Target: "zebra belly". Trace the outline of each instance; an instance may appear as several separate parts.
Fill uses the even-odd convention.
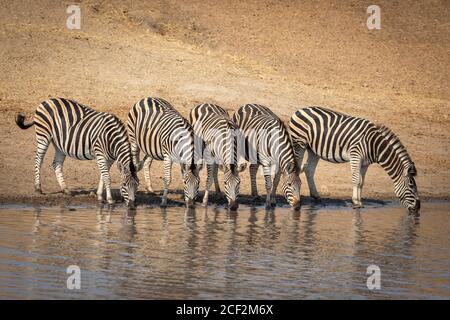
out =
[[[151,159],[160,161],[164,160],[164,154],[159,150],[151,150],[153,149],[147,150],[143,150],[141,147],[140,149],[142,153],[143,153],[145,157],[151,158]]]
[[[86,152],[82,153],[77,153],[79,154],[72,152],[65,152],[62,150],[61,150],[66,156],[77,159],[78,160],[92,160],[96,159],[96,157],[92,149]]]
[[[348,153],[346,152],[335,152],[331,151],[327,154],[318,152],[313,148],[309,147],[312,152],[320,157],[320,159],[324,160],[328,162],[337,163],[345,163],[349,161]]]

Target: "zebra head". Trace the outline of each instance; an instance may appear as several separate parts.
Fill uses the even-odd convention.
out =
[[[417,213],[420,208],[420,201],[415,180],[417,173],[415,166],[406,149],[399,139],[390,129],[382,125],[377,128],[377,134],[375,138],[382,137],[375,142],[378,146],[377,162],[385,169],[393,181],[394,185],[394,190],[401,203],[407,208],[410,213]]]
[[[410,213],[415,213],[419,212],[421,206],[415,179],[417,175],[417,171],[415,165],[412,161],[405,164],[401,174],[394,184],[394,189],[396,194],[400,200],[401,203],[407,208]]]
[[[118,161],[118,166],[122,176],[122,181],[120,189],[120,192],[127,206],[131,208],[135,208],[135,194],[138,188],[139,182],[134,164],[130,161],[128,166],[122,164]]]
[[[224,165],[219,165],[219,167],[224,173],[224,192],[228,202],[229,209],[233,211],[237,210],[238,206],[237,200],[239,193],[240,184],[240,180],[237,166],[233,164],[228,164]]]
[[[299,176],[299,171],[297,166],[294,162],[294,164],[289,164],[283,172],[283,177],[284,179],[282,185],[282,190],[285,197],[291,207],[295,210],[300,210],[300,190],[301,182]]]
[[[183,184],[184,192],[184,196],[186,203],[187,208],[194,208],[194,204],[198,193],[199,187],[199,181],[200,183],[199,174],[200,166],[195,164],[181,164],[182,172]]]

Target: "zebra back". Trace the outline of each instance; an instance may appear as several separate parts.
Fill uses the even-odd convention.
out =
[[[36,133],[38,141],[43,140],[53,141],[56,147],[66,155],[72,157],[82,160],[94,159],[99,152],[108,159],[120,161],[123,166],[128,167],[130,160],[129,158],[130,150],[126,128],[119,118],[113,115],[103,112],[99,112],[86,106],[69,99],[59,98],[54,98],[42,102],[37,108],[34,119],[36,126]]]
[[[368,120],[350,116],[324,108],[315,106],[301,109],[295,112],[290,121],[290,126],[291,136],[294,144],[304,148],[308,148],[324,160],[336,163],[341,163],[349,161],[350,152],[358,146],[363,141],[367,132],[372,131],[376,131],[376,126]],[[370,153],[366,156],[373,158],[373,154]]]
[[[282,171],[287,173],[291,173],[298,170],[293,151],[290,135],[285,125],[278,116],[273,113],[268,107],[256,104],[248,104],[239,108],[233,115],[233,119],[239,127],[245,139],[245,158],[252,163],[256,163],[265,165],[269,163],[279,166]]]
[[[234,168],[238,161],[238,137],[239,131],[237,126],[231,119],[227,111],[218,105],[210,104],[202,104],[192,108],[190,115],[190,121],[193,126],[196,137],[202,140],[203,145],[210,150],[216,162],[220,164],[230,165]],[[202,148],[200,158],[203,158],[203,154],[204,148]]]
[[[149,97],[142,99],[133,106],[128,115],[128,119],[127,124],[131,142],[137,144],[139,149],[143,151],[145,155],[157,160],[163,160],[165,156],[169,156],[175,163],[192,165],[194,144],[193,135],[193,129],[189,123],[170,103],[165,100],[160,98]]]

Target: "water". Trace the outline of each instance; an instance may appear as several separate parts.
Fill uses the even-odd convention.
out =
[[[43,208],[3,207],[0,211],[0,298],[25,299],[62,298],[66,299],[183,298],[214,299],[283,299],[342,298],[346,299],[401,298],[450,298],[450,253],[449,249],[450,203],[446,202],[424,203],[420,217],[409,215],[399,205],[375,206],[357,211],[344,207],[303,207],[298,214],[284,207],[268,213],[264,208],[242,208],[236,213],[229,213],[221,208],[197,208],[194,212],[179,208],[138,208],[136,212],[127,212],[125,208]],[[381,290],[368,290],[366,283],[367,279],[366,270],[369,265],[378,265],[381,271]],[[66,283],[67,277],[66,269],[69,265],[78,265],[81,271],[81,289],[68,290]]]

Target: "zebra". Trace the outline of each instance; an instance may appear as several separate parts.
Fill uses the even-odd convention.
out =
[[[377,125],[368,120],[350,116],[321,107],[314,106],[301,109],[295,112],[290,119],[290,128],[298,163],[301,165],[305,152],[309,155],[301,170],[305,172],[312,198],[320,199],[314,180],[314,174],[319,158],[334,163],[350,162],[352,175],[353,189],[352,201],[354,207],[362,207],[361,194],[366,172],[370,164],[377,163],[383,167],[393,181],[395,192],[403,205],[411,212],[418,212],[420,208],[420,201],[415,180],[417,173],[415,165],[404,146],[396,135],[388,127],[381,125]]]
[[[16,116],[16,124],[22,129],[27,129],[35,125],[37,144],[35,160],[35,189],[36,193],[42,193],[40,173],[44,157],[51,142],[56,150],[52,166],[62,192],[70,195],[63,176],[63,166],[66,156],[81,160],[91,160],[96,159],[100,172],[100,179],[97,192],[98,200],[103,203],[103,191],[105,186],[108,204],[114,203],[111,193],[111,180],[109,172],[111,166],[116,160],[122,177],[120,192],[128,206],[134,207],[135,193],[139,183],[134,165],[131,158],[131,150],[125,125],[114,115],[97,111],[75,101],[63,98],[52,98],[39,104],[35,112],[33,121],[25,124],[25,114],[19,112]]]
[[[220,189],[217,178],[218,169],[224,172],[224,192],[228,202],[228,206],[230,210],[236,210],[238,207],[237,197],[238,199],[240,183],[239,171],[242,171],[245,165],[238,163],[238,136],[239,132],[238,128],[229,116],[228,112],[218,105],[205,103],[197,106],[192,109],[190,113],[190,123],[193,125],[195,138],[202,142],[196,144],[196,158],[205,160],[207,169],[207,177],[203,202],[204,207],[208,205],[209,190],[214,179],[216,193],[220,193]],[[197,147],[200,143],[202,146]]]
[[[256,181],[256,173],[261,164],[263,167],[263,172],[265,180],[266,194],[266,208],[275,207],[275,193],[282,174],[284,179],[282,186],[283,193],[289,204],[297,211],[300,207],[300,188],[301,182],[299,178],[299,168],[295,159],[294,152],[288,130],[282,121],[266,106],[255,104],[247,104],[242,106],[234,113],[233,118],[234,122],[238,125],[245,139],[245,159],[250,162],[249,168],[251,183],[251,193],[254,198],[258,196]],[[273,167],[275,167],[275,174],[272,184],[271,172]]]
[[[184,192],[184,198],[188,207],[193,207],[198,192],[199,180],[198,167],[194,162],[194,140],[193,129],[187,120],[168,102],[163,99],[154,97],[147,97],[135,103],[128,114],[127,126],[130,138],[132,155],[135,166],[141,169],[144,167],[144,173],[148,192],[154,192],[151,185],[150,170],[151,164],[153,160],[163,161],[164,171],[164,176],[163,180],[164,188],[161,205],[164,208],[167,204],[168,189],[171,182],[171,171],[173,162],[181,164]],[[144,155],[144,160],[140,163],[139,156],[141,150]]]

